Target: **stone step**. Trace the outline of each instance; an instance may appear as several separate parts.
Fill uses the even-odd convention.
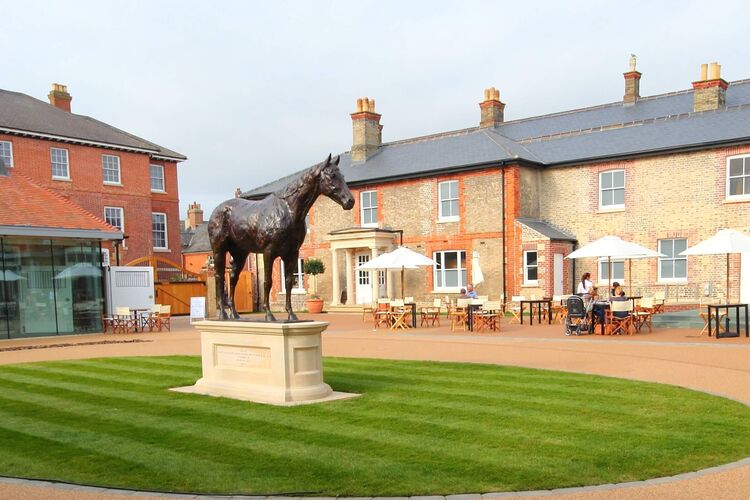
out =
[[[363,308],[361,304],[350,304],[345,305],[328,305],[325,310],[329,313],[346,313],[357,314],[361,315],[363,312]]]

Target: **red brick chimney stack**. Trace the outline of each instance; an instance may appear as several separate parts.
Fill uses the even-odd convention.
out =
[[[203,217],[203,212],[201,208],[201,205],[194,201],[188,208],[187,218],[185,224],[186,229],[192,229],[196,228],[204,222]]]
[[[716,62],[713,62],[708,65],[702,63],[700,81],[691,82],[694,90],[694,112],[720,109],[724,107],[726,103],[726,91],[729,85],[727,81],[721,78],[721,65]]]
[[[623,97],[623,102],[626,104],[635,104],[640,97],[640,92],[639,85],[642,74],[636,70],[636,55],[631,53],[629,71],[623,74],[625,79],[625,93]]]
[[[495,127],[503,123],[504,119],[504,112],[505,104],[500,101],[499,91],[493,87],[485,89],[484,93],[485,99],[479,104],[481,112],[480,128],[488,128]]]
[[[68,86],[56,83],[52,83],[52,88],[48,96],[50,104],[58,108],[71,113],[71,106],[72,96],[68,92],[67,87]]]
[[[353,162],[363,162],[376,153],[382,142],[382,130],[383,126],[379,123],[381,115],[375,112],[375,100],[364,97],[357,100],[357,104],[356,111],[350,115],[353,123],[353,143],[351,153]]]

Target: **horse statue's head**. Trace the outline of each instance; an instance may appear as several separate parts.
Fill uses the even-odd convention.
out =
[[[329,153],[328,158],[313,168],[313,174],[318,178],[319,192],[340,205],[346,210],[351,210],[354,205],[354,198],[347,185],[343,176],[338,167],[340,160],[340,155],[333,159]]]

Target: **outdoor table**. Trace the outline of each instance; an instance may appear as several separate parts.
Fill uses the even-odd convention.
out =
[[[744,309],[744,316],[745,336],[750,338],[750,326],[748,323],[748,304],[707,304],[708,312],[708,337],[712,336],[712,315],[715,315],[716,327],[716,339],[727,337],[739,337],[741,333],[740,313],[740,309]],[[719,328],[720,310],[723,309],[727,311],[727,322],[730,315],[730,309],[734,309],[735,315],[735,319],[737,327],[737,331],[720,333]]]
[[[141,332],[145,332],[146,321],[145,323],[145,318],[141,313],[149,312],[152,310],[149,308],[130,308],[134,318],[135,330],[136,334],[138,331],[138,327],[141,326]]]
[[[632,310],[635,311],[636,309],[636,300],[639,300],[643,298],[642,296],[627,296],[626,298],[632,302]]]
[[[405,307],[409,307],[411,311],[411,315],[412,319],[411,324],[412,328],[416,328],[417,326],[417,321],[416,306],[417,304],[413,302],[409,302],[411,303],[405,303],[404,305]]]
[[[595,323],[598,319],[600,326],[600,335],[605,335],[606,315],[605,310],[610,308],[609,302],[599,301],[594,303],[594,304],[590,312],[591,316],[590,327],[590,333],[594,333],[595,327]],[[604,318],[599,318],[594,312],[596,308],[602,309],[603,314]]]
[[[530,314],[530,325],[533,325],[534,305],[535,303],[537,305],[538,321],[541,325],[542,321],[541,315],[542,311],[542,305],[546,304],[547,308],[548,324],[551,324],[551,307],[552,299],[548,298],[544,298],[542,299],[528,299],[520,301],[520,312],[521,324],[523,324],[523,318],[524,304],[527,303],[529,304]]]

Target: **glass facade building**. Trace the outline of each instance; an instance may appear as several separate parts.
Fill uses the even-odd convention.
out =
[[[98,332],[102,331],[102,314],[104,309],[103,276],[100,241],[94,240],[68,239],[50,239],[26,237],[0,236],[0,339],[8,339],[70,334]]]

